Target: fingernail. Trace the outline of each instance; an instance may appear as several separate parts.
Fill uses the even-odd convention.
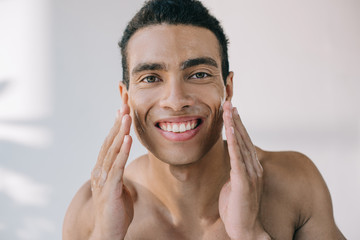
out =
[[[123,104],[120,109],[120,113],[123,113],[125,108],[124,108]]]
[[[232,133],[233,135],[234,133],[234,129],[231,125],[230,129]]]

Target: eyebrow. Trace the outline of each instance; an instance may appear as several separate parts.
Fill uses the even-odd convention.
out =
[[[218,68],[218,65],[214,59],[209,57],[201,57],[197,58],[189,59],[181,63],[180,66],[181,70],[182,70],[199,65],[207,65],[212,66]],[[143,71],[165,70],[167,69],[166,65],[163,63],[140,63],[132,70],[132,74],[136,74]]]
[[[166,68],[165,64],[153,63],[140,63],[132,70],[132,74],[135,74],[143,71],[152,70],[166,70]]]
[[[183,62],[180,66],[183,71],[184,69],[199,65],[209,65],[218,68],[218,65],[214,59],[209,57],[198,57],[200,58],[189,59]]]

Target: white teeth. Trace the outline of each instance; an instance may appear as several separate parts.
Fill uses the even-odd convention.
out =
[[[166,125],[162,123],[159,123],[159,126],[161,129],[166,131]]]
[[[185,124],[181,124],[179,130],[181,132],[185,132],[186,130]]]
[[[167,129],[163,129],[167,131],[172,131],[172,127],[170,123],[167,123]]]
[[[166,122],[159,123],[159,126],[162,130],[170,132],[180,133],[194,129],[197,125],[197,124],[196,120],[190,120],[192,121],[188,121],[180,123],[175,123],[171,122],[165,123]]]
[[[179,126],[177,124],[173,124],[172,129],[173,132],[179,132]]]

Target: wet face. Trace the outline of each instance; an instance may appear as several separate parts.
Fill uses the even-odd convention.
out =
[[[129,104],[136,132],[141,142],[154,156],[165,162],[178,165],[196,162],[204,156],[216,142],[221,140],[221,132],[223,124],[222,117],[222,103],[232,95],[232,72],[228,78],[228,87],[224,86],[221,71],[221,62],[219,45],[214,33],[204,28],[181,25],[168,25],[164,24],[147,27],[136,32],[129,41],[127,49],[127,55],[130,79],[128,91],[123,87],[122,93],[123,99]]]

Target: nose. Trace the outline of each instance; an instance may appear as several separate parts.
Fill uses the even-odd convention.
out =
[[[160,101],[160,107],[164,108],[168,108],[174,111],[180,111],[184,109],[185,108],[192,106],[194,104],[194,100],[192,96],[191,95],[190,88],[188,88],[192,86],[187,86],[187,83],[180,79],[174,79],[167,81],[163,90],[163,96]]]

